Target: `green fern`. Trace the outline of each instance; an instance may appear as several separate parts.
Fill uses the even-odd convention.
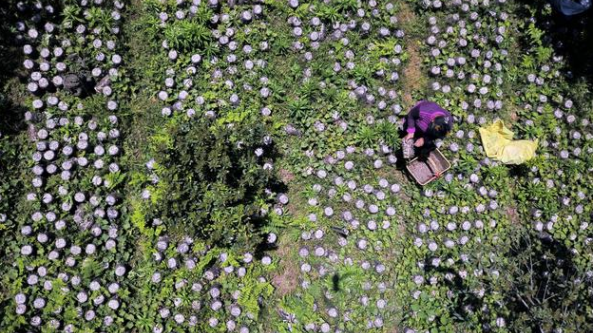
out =
[[[107,187],[108,190],[112,190],[125,180],[126,176],[119,171],[117,171],[117,172],[106,175],[105,178],[106,184],[110,184]]]
[[[357,139],[360,144],[364,147],[368,147],[372,145],[376,140],[377,142],[376,134],[373,128],[369,126],[362,126],[359,130],[357,134]]]
[[[208,28],[200,23],[195,21],[182,21],[176,20],[173,24],[168,25],[164,32],[165,37],[171,47],[178,50],[192,50],[201,49],[210,41],[211,37]]]
[[[238,302],[247,312],[253,314],[256,320],[259,314],[259,309],[260,307],[258,301],[260,296],[264,298],[269,297],[273,293],[274,289],[272,285],[268,282],[262,283],[256,282],[256,280],[249,280],[246,284],[241,290],[241,295]]]
[[[146,229],[146,219],[144,209],[144,205],[139,199],[135,199],[131,201],[132,214],[131,217],[132,224],[139,230],[141,234],[149,236]]]

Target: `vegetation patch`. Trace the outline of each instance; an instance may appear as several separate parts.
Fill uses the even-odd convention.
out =
[[[547,1],[462,0],[332,1],[154,0],[4,0],[0,6],[0,167],[0,332],[334,332],[593,332],[592,172],[593,156],[590,13],[569,19],[558,16]],[[453,114],[452,133],[435,143],[452,167],[426,186],[418,186],[408,174],[401,153],[402,125],[408,110],[420,100],[432,100]],[[478,130],[499,118],[512,127],[517,139],[538,139],[537,157],[522,165],[505,165],[486,156]]]

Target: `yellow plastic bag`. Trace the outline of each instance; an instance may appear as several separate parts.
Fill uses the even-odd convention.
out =
[[[501,120],[497,120],[492,124],[486,127],[481,127],[479,130],[486,155],[489,157],[494,158],[498,157],[499,152],[513,139],[514,133],[504,126],[504,124]]]
[[[479,130],[486,155],[491,158],[498,160],[505,164],[521,164],[528,160],[533,158],[538,145],[538,140],[533,141],[527,140],[520,140],[512,141],[514,133],[504,126],[503,120],[498,120],[486,127],[481,127]]]
[[[500,155],[499,158],[500,161],[505,164],[521,164],[528,160],[533,158],[538,145],[538,140],[533,141],[529,140],[515,140],[504,146]]]

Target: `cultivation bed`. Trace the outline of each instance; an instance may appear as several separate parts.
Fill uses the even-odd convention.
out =
[[[389,332],[395,319],[405,333],[440,331],[495,332],[526,331],[540,323],[551,331],[593,332],[593,315],[580,310],[591,307],[593,225],[587,218],[593,211],[587,197],[593,189],[593,173],[585,171],[593,162],[593,122],[590,115],[591,98],[580,97],[580,90],[593,88],[591,80],[575,92],[567,71],[583,77],[570,50],[593,43],[575,43],[578,30],[560,30],[556,39],[543,27],[559,25],[545,18],[540,2],[496,0],[332,1],[147,0],[136,2],[118,0],[2,0],[3,36],[16,47],[0,48],[7,71],[0,76],[3,114],[0,124],[0,171],[5,181],[0,188],[0,226],[2,230],[0,332],[82,331],[189,332]],[[519,173],[485,157],[478,127],[512,112],[513,122],[527,126],[524,135],[551,141],[540,148],[546,159],[535,159]],[[415,159],[414,139],[401,140],[399,124],[403,124],[414,98],[428,98],[455,114],[453,129],[439,149]],[[530,269],[529,261],[550,252],[576,275],[565,276],[566,269],[551,270],[547,289],[562,296],[568,310],[560,317],[543,304],[533,307],[539,318],[512,315],[517,299],[500,299],[512,284],[529,295],[525,277],[539,278],[543,271]],[[419,187],[391,171],[402,161]],[[451,278],[476,289],[451,287]],[[412,314],[434,312],[435,304],[444,309],[435,316]],[[545,232],[555,242],[542,242],[537,236]],[[425,299],[426,290],[447,290]],[[18,131],[22,117],[29,130]],[[556,41],[566,43],[556,55]],[[443,174],[444,181],[425,186]],[[561,199],[548,195],[556,188]],[[432,92],[422,97],[422,86]],[[463,323],[456,319],[462,307]]]
[[[424,186],[437,178],[443,173],[447,171],[451,166],[449,162],[437,148],[429,153],[428,158],[424,161],[414,158],[405,166],[412,176],[420,185]]]

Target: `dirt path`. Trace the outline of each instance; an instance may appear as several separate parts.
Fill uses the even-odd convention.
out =
[[[403,87],[404,85],[403,97],[404,105],[406,109],[412,107],[415,101],[411,93],[422,89],[423,85],[423,80],[421,70],[421,61],[418,50],[418,46],[416,42],[412,40],[412,43],[408,45],[409,60],[404,71],[404,76]]]
[[[400,12],[398,18],[406,33],[406,50],[408,54],[408,60],[403,72],[403,96],[404,108],[407,109],[413,106],[415,102],[414,94],[423,90],[426,85],[426,79],[423,75],[422,70],[422,59],[420,55],[420,46],[421,41],[416,31],[419,27],[414,25],[419,23],[424,25],[424,22],[418,22],[417,16],[407,3],[401,3]]]
[[[281,258],[277,273],[272,278],[272,283],[275,288],[275,292],[280,298],[291,293],[296,290],[299,285],[298,281],[299,271],[298,262],[291,259],[291,251],[294,251],[293,244],[282,244],[277,253],[279,258]]]

